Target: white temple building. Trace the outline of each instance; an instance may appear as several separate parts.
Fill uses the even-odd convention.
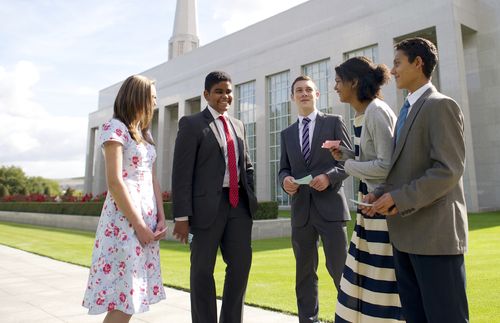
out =
[[[173,33],[169,43],[168,61],[139,73],[156,80],[158,99],[152,129],[157,149],[157,172],[163,191],[170,191],[173,151],[179,117],[198,112],[206,106],[202,93],[206,74],[214,70],[224,70],[232,76],[234,90],[234,98],[230,113],[245,122],[251,155],[256,167],[256,189],[259,200],[275,200],[285,208],[289,203],[288,198],[277,183],[280,149],[280,131],[297,120],[297,109],[290,101],[290,84],[297,76],[303,74],[311,76],[319,87],[321,94],[318,107],[321,111],[342,115],[349,129],[352,129],[352,108],[341,103],[333,89],[334,67],[352,56],[364,55],[379,63],[392,67],[395,43],[407,37],[420,36],[433,41],[438,47],[440,60],[432,80],[440,91],[456,100],[464,112],[467,155],[464,183],[469,212],[500,209],[500,106],[498,102],[500,90],[500,0],[365,0],[351,1],[329,0],[311,0],[249,27],[199,47],[196,17],[196,0],[177,0],[177,5]],[[98,109],[89,115],[85,178],[85,191],[97,194],[106,190],[103,156],[97,142],[99,127],[112,116],[114,100],[122,81],[117,79],[117,83],[99,91]],[[398,90],[392,81],[382,89],[384,98],[398,115],[405,93]],[[353,196],[355,183],[351,177],[345,181],[346,195]]]

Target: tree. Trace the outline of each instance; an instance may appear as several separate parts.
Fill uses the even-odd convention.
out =
[[[0,198],[10,195],[9,191],[8,191],[7,187],[2,184],[0,184]]]
[[[21,195],[38,194],[43,194],[51,196],[60,194],[60,188],[57,181],[37,176],[35,177],[27,177],[21,168],[13,166],[0,166],[0,197],[8,195],[21,194]]]
[[[41,177],[27,177],[27,189],[30,194],[36,193],[37,194],[44,194],[50,196],[56,195],[60,194],[60,189],[59,184],[57,181]]]
[[[6,167],[5,165],[0,168],[0,184],[6,187],[10,195],[11,194],[24,194],[27,190],[27,180],[26,176],[24,172],[21,168],[13,166]]]

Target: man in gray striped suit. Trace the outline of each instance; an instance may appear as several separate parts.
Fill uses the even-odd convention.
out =
[[[300,76],[292,83],[291,96],[298,108],[299,120],[281,132],[281,152],[279,180],[283,188],[291,197],[292,244],[296,261],[296,294],[300,322],[318,322],[318,279],[317,275],[319,238],[321,237],[326,260],[326,266],[334,284],[338,289],[347,253],[347,242],[346,223],[350,218],[342,184],[343,180],[348,177],[341,164],[332,158],[329,150],[320,147],[325,140],[340,140],[342,145],[352,151],[352,148],[348,133],[341,116],[325,114],[317,110],[316,103],[320,94],[310,77]],[[312,175],[312,180],[307,184],[298,185],[295,180]]]

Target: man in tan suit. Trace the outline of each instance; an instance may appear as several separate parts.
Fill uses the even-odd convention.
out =
[[[462,180],[465,160],[463,115],[457,103],[452,99],[438,92],[429,80],[437,62],[437,49],[430,41],[420,38],[410,38],[395,45],[396,52],[392,71],[398,88],[410,91],[396,124],[395,144],[390,171],[385,184],[366,197],[364,202],[375,203],[363,211],[372,216],[376,212],[387,215],[390,238],[393,245],[397,281],[405,318],[409,322],[469,322],[465,282],[464,254],[467,248],[467,217]]]

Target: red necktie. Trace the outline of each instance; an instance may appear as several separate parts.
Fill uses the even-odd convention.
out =
[[[239,197],[238,194],[238,179],[237,170],[236,157],[234,143],[233,139],[229,131],[227,123],[223,115],[218,117],[223,123],[227,146],[228,163],[229,177],[229,200],[232,207],[235,208],[238,204]]]

